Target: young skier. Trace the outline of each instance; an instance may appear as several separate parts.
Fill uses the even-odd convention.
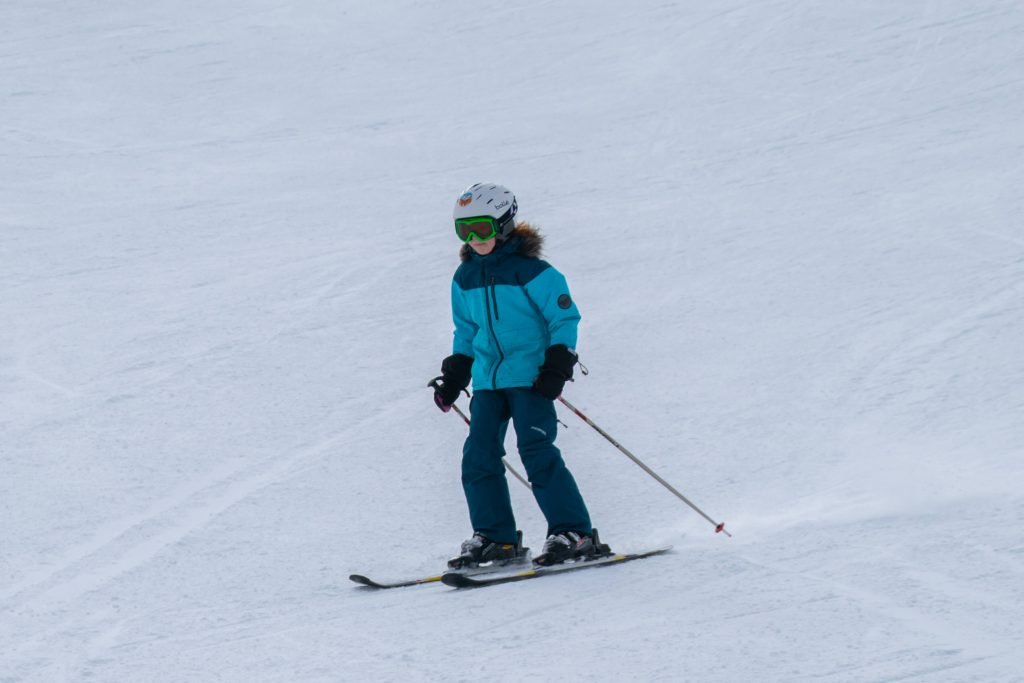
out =
[[[455,231],[462,243],[461,264],[454,275],[451,291],[452,313],[455,327],[453,353],[442,361],[442,376],[433,382],[437,407],[447,412],[472,380],[470,431],[463,448],[462,481],[475,534],[461,545],[461,554],[448,562],[453,568],[518,559],[520,548],[503,461],[505,435],[510,419],[514,425],[520,454],[536,500],[548,523],[548,537],[534,563],[548,565],[598,554],[588,511],[575,481],[555,444],[557,421],[554,402],[573,373],[579,313],[562,274],[540,258],[543,239],[527,222],[514,222],[518,206],[512,191],[494,183],[477,183],[460,195],[454,209]]]

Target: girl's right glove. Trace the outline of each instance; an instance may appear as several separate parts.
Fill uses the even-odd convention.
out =
[[[572,379],[574,367],[578,360],[577,355],[564,344],[554,344],[546,350],[544,363],[539,369],[539,373],[533,384],[533,390],[550,400],[555,400],[560,396],[566,382]]]
[[[471,379],[471,370],[474,359],[463,354],[454,354],[444,359],[441,366],[442,375],[431,381],[428,386],[435,389],[434,398],[435,404],[444,412],[448,412],[459,396],[469,386]]]

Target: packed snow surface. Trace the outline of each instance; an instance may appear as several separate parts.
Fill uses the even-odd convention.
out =
[[[3,0],[0,20],[0,682],[639,680],[644,681],[1024,681],[1024,5],[1015,0],[838,3],[791,0],[703,2],[359,2]],[[375,593],[347,581],[353,571],[391,579],[436,573],[470,531],[458,473],[465,424],[436,410],[425,386],[451,348],[448,285],[458,260],[450,209],[464,187],[483,180],[506,184],[547,238],[547,258],[567,275],[583,315],[579,352],[590,373],[568,386],[565,396],[731,532],[726,539],[564,408],[559,442],[605,540],[620,551],[674,544],[673,554],[611,568],[468,592],[433,585]],[[546,527],[527,489],[510,479],[519,525],[536,548]]]

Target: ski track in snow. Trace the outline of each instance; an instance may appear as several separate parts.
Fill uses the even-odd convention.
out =
[[[1024,285],[1018,280],[984,297],[978,303],[967,306],[965,310],[917,331],[900,341],[897,346],[880,354],[869,366],[860,371],[851,387],[848,395],[852,397],[861,396],[870,386],[885,382],[900,385],[907,374],[917,371],[931,358],[948,349],[961,339],[972,335],[985,328],[989,319],[1011,314],[1024,307]],[[873,405],[871,409],[878,409],[895,400],[896,396],[890,393],[879,397],[880,403]]]
[[[247,468],[242,462],[226,463],[202,478],[190,482],[157,502],[141,516],[123,519],[99,529],[92,539],[72,549],[54,565],[41,570],[0,593],[0,610],[14,613],[60,611],[62,606],[72,605],[84,595],[116,581],[120,576],[144,565],[189,534],[195,533],[208,525],[226,510],[270,485],[280,481],[303,462],[337,446],[343,437],[339,435],[298,450],[294,454]],[[34,644],[30,649],[38,652],[49,648],[55,635],[69,625],[66,620],[33,638],[22,632],[21,637]],[[122,621],[90,640],[90,650],[102,643],[116,642],[116,636],[124,626]]]

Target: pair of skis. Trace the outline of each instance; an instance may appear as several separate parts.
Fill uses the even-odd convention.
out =
[[[600,556],[595,558],[548,566],[504,567],[482,572],[473,572],[451,571],[435,575],[397,581],[382,582],[374,580],[364,575],[354,574],[350,575],[350,580],[367,587],[375,589],[388,589],[440,582],[454,588],[477,588],[521,581],[586,569],[611,566],[666,553],[671,550],[671,545],[641,552]]]

